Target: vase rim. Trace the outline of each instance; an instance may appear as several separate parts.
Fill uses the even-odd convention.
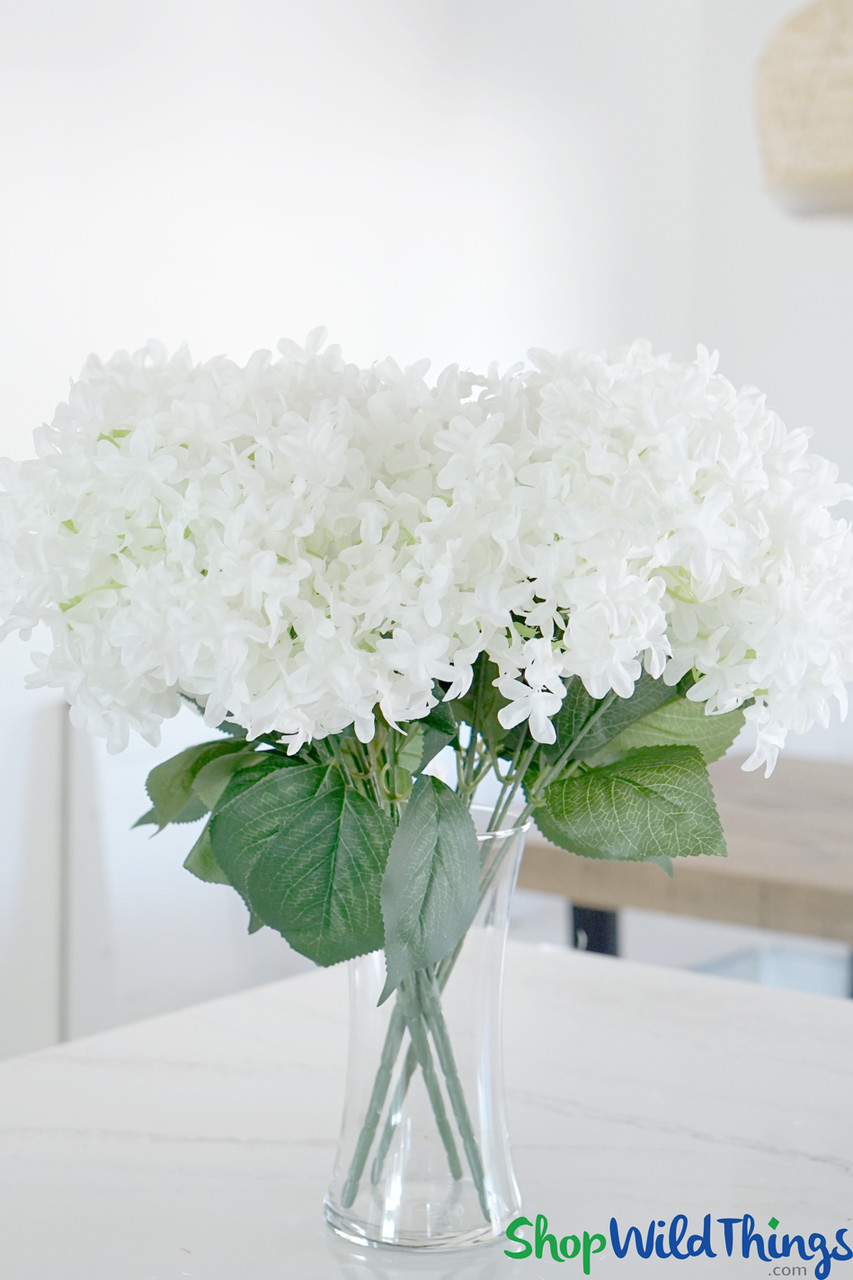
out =
[[[512,823],[513,816],[511,812],[508,816],[510,822],[495,829],[490,829],[482,832],[478,831],[477,836],[478,841],[521,834],[529,830],[532,824],[532,817],[522,824]],[[471,814],[489,815],[492,811],[492,806],[485,804],[472,804],[470,808]]]

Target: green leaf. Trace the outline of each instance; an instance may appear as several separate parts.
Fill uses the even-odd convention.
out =
[[[210,825],[208,821],[183,864],[185,868],[202,881],[209,883],[223,884],[230,885],[230,881],[216,861],[213,855],[210,838]]]
[[[210,825],[213,856],[245,900],[253,918],[279,931],[296,950],[324,966],[381,948],[384,938],[379,898],[383,872],[394,829],[392,819],[373,802],[346,785],[338,770],[331,765],[288,761],[288,757],[278,756],[236,773],[218,803]]]
[[[691,746],[666,746],[637,749],[612,765],[592,769],[550,785],[545,794],[544,804],[533,813],[545,838],[581,856],[620,860],[639,860],[703,854],[726,856],[725,842],[705,764],[699,749]]]
[[[572,678],[560,709],[553,719],[558,740],[544,749],[545,758],[552,761],[557,759],[581,733],[595,715],[595,720],[583,734],[573,754],[574,759],[585,759],[596,754],[632,724],[662,706],[679,698],[683,692],[683,686],[669,686],[643,672],[635,685],[632,695],[627,698],[613,697],[605,707],[605,699],[593,699],[577,676]]]
[[[439,702],[420,723],[425,729],[422,755],[416,772],[422,772],[436,755],[456,738],[458,727],[455,715],[449,703]]]
[[[559,710],[551,719],[557,735],[555,744],[548,744],[544,752],[547,759],[557,759],[579,735],[593,715],[602,705],[604,699],[595,699],[588,693],[579,677],[575,676],[568,683],[565,696]],[[592,730],[587,731],[587,738]],[[583,747],[579,744],[579,751]]]
[[[203,716],[205,711],[205,705],[192,696],[180,691],[179,695],[183,701],[189,705],[201,716]]]
[[[743,709],[711,716],[705,714],[705,704],[680,697],[633,723],[608,744],[608,751],[622,752],[642,747],[662,745],[690,745],[698,747],[707,765],[722,757],[735,740],[744,723]]]
[[[268,753],[256,752],[248,747],[241,751],[231,750],[225,753],[220,753],[198,770],[192,781],[192,790],[209,811],[213,809],[236,771],[242,768],[250,768],[260,763]]]
[[[247,740],[247,732],[245,728],[236,723],[226,719],[216,726],[217,730],[226,734],[237,740]]]
[[[407,973],[435,964],[451,952],[464,935],[476,914],[479,882],[479,849],[473,820],[465,803],[439,779],[422,774],[418,779],[391,844],[381,891],[382,916],[384,921],[387,979],[379,1003],[387,998]]]
[[[457,723],[452,704],[444,701],[439,701],[419,723],[445,735],[451,740],[455,735],[457,730]],[[444,689],[439,684],[434,687],[434,696],[443,696]]]
[[[209,808],[193,789],[193,783],[196,776],[205,765],[220,755],[245,749],[242,743],[224,740],[193,746],[157,766],[149,773],[146,788],[153,805],[153,813],[161,831],[168,823],[193,821],[207,814]],[[149,815],[145,815],[143,821],[148,821]]]
[[[208,807],[199,797],[193,795],[184,807],[165,821],[161,823],[157,817],[160,831],[170,823],[181,824],[192,823],[203,817],[209,812]]]
[[[412,722],[406,725],[405,737],[398,741],[398,745],[396,753],[396,766],[400,769],[407,771],[410,776],[418,770],[423,755],[425,732],[421,724],[417,722]]]
[[[459,717],[475,731],[481,734],[495,758],[503,755],[508,732],[498,721],[498,712],[508,703],[492,682],[499,677],[498,667],[482,652],[474,662],[474,674],[471,686],[466,694],[454,700],[453,705]]]

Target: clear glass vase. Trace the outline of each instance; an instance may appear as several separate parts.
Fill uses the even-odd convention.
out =
[[[325,1219],[338,1234],[357,1244],[387,1244],[422,1250],[453,1249],[498,1238],[518,1212],[520,1200],[512,1165],[503,1088],[501,1044],[501,1000],[509,907],[527,827],[480,834],[481,886],[478,912],[458,951],[435,969],[412,974],[380,1008],[376,1005],[386,977],[382,951],[350,961],[350,1026],[347,1079],[342,1127],[332,1180],[325,1202]],[[471,813],[480,825],[489,819],[487,810]]]

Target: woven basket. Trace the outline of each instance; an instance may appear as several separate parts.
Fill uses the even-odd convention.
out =
[[[758,133],[767,187],[788,210],[800,214],[853,213],[853,0],[819,0],[796,13],[774,32],[758,63],[756,93]]]

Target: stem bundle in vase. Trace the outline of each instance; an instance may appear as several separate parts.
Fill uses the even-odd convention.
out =
[[[102,362],[92,356],[51,426],[37,433],[38,459],[4,466],[0,508],[0,609],[5,631],[50,633],[31,682],[63,689],[74,721],[121,751],[133,730],[156,743],[161,721],[192,706],[215,736],[152,770],[145,824],[202,823],[185,865],[202,880],[233,886],[247,903],[252,931],[268,925],[321,966],[381,951],[392,1012],[340,1199],[344,1206],[380,1178],[412,1081],[423,1080],[451,1177],[474,1181],[484,1221],[494,1220],[471,1101],[461,1083],[445,1013],[447,989],[467,934],[501,864],[502,832],[531,821],[569,856],[658,862],[726,851],[706,767],[745,729],[753,744],[747,766],[772,768],[787,733],[825,722],[853,672],[853,538],[829,508],[851,494],[830,464],[808,452],[805,432],[787,430],[752,388],[737,392],[702,348],[691,364],[656,356],[642,342],[614,355],[532,353],[533,367],[474,374],[451,367],[427,383],[427,365],[355,367],[317,335],[238,365],[222,357],[196,366],[184,349],[171,356],[158,344]],[[470,805],[490,781],[492,842],[478,839]]]

